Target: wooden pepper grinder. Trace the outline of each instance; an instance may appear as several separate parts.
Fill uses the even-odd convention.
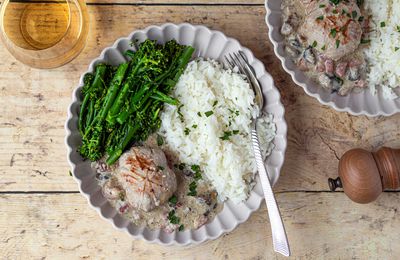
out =
[[[374,201],[381,194],[383,190],[391,190],[400,188],[400,149],[393,149],[384,147],[375,152],[372,153],[362,149],[355,149],[347,151],[342,157],[339,162],[339,170],[338,168],[339,177],[336,179],[329,178],[328,182],[331,191],[335,191],[338,188],[343,188],[346,195],[355,202],[360,203],[368,203]]]

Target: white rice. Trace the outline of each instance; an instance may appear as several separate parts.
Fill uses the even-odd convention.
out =
[[[256,171],[250,137],[250,125],[252,118],[258,116],[258,109],[254,104],[254,94],[249,85],[241,75],[225,70],[216,61],[199,59],[191,62],[177,84],[173,94],[181,103],[181,108],[165,104],[164,111],[161,116],[162,122],[160,131],[168,148],[177,153],[181,162],[191,165],[196,164],[200,166],[205,176],[212,184],[218,193],[220,200],[231,199],[234,203],[239,203],[247,198],[249,191],[249,184],[253,178]],[[259,138],[266,157],[273,148],[272,141],[275,137],[276,129],[272,116],[268,115],[259,120],[258,129],[262,131]],[[227,140],[221,139],[225,131],[232,131],[237,129],[240,134],[234,134]],[[207,117],[204,113],[211,110],[213,114]]]
[[[373,94],[376,94],[376,86],[381,86],[383,96],[388,99],[394,99],[399,96],[393,90],[400,85],[400,48],[400,33],[399,29],[400,23],[400,0],[366,0],[365,2],[367,10],[372,14],[372,28],[377,30],[371,33],[370,36],[371,43],[369,48],[365,49],[365,53],[368,61],[370,71],[368,75],[369,86]],[[385,26],[381,27],[381,22],[385,22]]]

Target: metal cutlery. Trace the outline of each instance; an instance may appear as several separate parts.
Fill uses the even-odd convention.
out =
[[[283,222],[279,210],[265,166],[262,156],[257,130],[257,118],[253,118],[251,125],[251,136],[254,154],[260,178],[269,216],[271,227],[274,250],[279,253],[285,256],[290,256],[290,250]],[[240,73],[246,76],[255,93],[255,101],[260,110],[260,115],[264,104],[264,100],[260,84],[257,79],[254,71],[250,64],[249,64],[245,55],[241,50],[237,53],[226,55],[225,58],[227,65],[230,69],[238,68]]]

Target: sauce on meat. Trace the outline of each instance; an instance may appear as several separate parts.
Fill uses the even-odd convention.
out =
[[[340,95],[346,95],[353,90],[360,90],[367,87],[367,65],[363,52],[363,48],[366,47],[362,40],[368,32],[369,18],[364,15],[364,10],[358,6],[355,0],[341,1],[336,5],[328,0],[317,1],[315,0],[283,0],[282,5],[282,14],[283,24],[281,28],[281,33],[285,38],[285,49],[287,53],[297,65],[308,77],[319,83],[320,86],[332,92],[336,92]]]
[[[165,153],[169,167],[175,172],[177,184],[177,188],[173,195],[174,199],[155,207],[154,209],[147,211],[135,208],[127,201],[124,190],[118,184],[118,180],[116,172],[118,165],[108,166],[101,160],[93,164],[97,173],[96,177],[104,195],[114,208],[115,208],[126,218],[138,226],[146,226],[151,229],[163,229],[167,232],[172,232],[178,230],[196,229],[213,219],[222,208],[222,203],[219,203],[216,192],[208,181],[204,179],[195,179],[194,174],[189,167],[177,161],[177,156],[166,148],[167,147],[160,147]],[[149,159],[141,158],[130,162],[129,164],[142,169],[152,167],[151,160]],[[155,134],[148,139],[145,145],[149,147],[157,147]],[[194,181],[196,184],[196,194],[188,195],[191,186]]]

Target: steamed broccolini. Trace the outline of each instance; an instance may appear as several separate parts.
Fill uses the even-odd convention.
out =
[[[113,164],[130,144],[146,140],[149,135],[160,127],[161,121],[159,116],[164,103],[175,105],[180,104],[177,100],[168,96],[186,67],[194,51],[192,47],[179,45],[174,41],[170,41],[162,45],[150,40],[146,40],[138,47],[136,53],[130,50],[125,53],[131,60],[126,63],[121,64],[116,68],[101,64],[97,66],[95,75],[87,76],[82,92],[84,96],[79,115],[79,130],[82,136],[82,145],[79,150],[83,157],[93,161],[100,159],[106,152],[108,164]]]

